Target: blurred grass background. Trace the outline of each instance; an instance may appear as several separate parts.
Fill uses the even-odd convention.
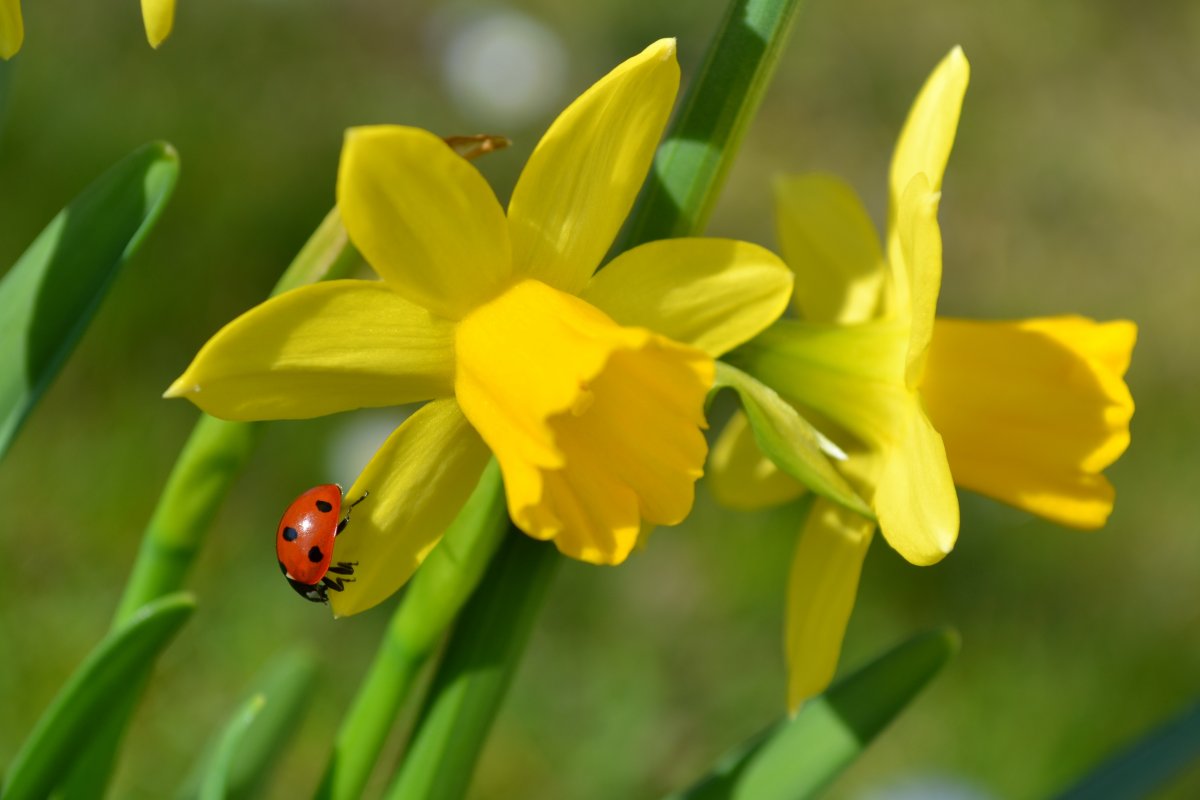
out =
[[[1067,312],[1136,319],[1142,331],[1130,379],[1137,405],[1132,449],[1109,473],[1119,490],[1111,525],[1097,534],[1066,531],[976,497],[964,497],[962,535],[956,552],[937,568],[914,569],[878,542],[868,560],[842,663],[852,666],[919,628],[950,622],[963,632],[963,655],[832,791],[833,797],[1041,797],[1061,786],[1119,744],[1189,703],[1200,688],[1200,494],[1196,492],[1200,338],[1197,201],[1200,196],[1200,5],[1185,1],[1133,5],[1112,0],[1002,3],[809,1],[709,230],[772,245],[769,179],[778,172],[824,169],[849,177],[881,219],[888,156],[907,107],[928,71],[953,44],[964,46],[973,75],[941,205],[946,257],[941,312],[994,319]],[[106,167],[149,138],[169,139],[182,153],[183,177],[162,221],[118,284],[77,352],[0,467],[7,586],[0,604],[0,762],[10,757],[56,689],[107,627],[151,507],[197,412],[158,396],[219,325],[259,301],[331,203],[342,129],[361,123],[402,122],[449,133],[505,132],[516,145],[480,163],[504,199],[536,138],[561,106],[615,64],[659,36],[677,36],[686,81],[721,16],[723,3],[446,3],[318,2],[181,3],[175,33],[157,54],[145,46],[136,2],[83,4],[46,0],[26,4],[26,47],[11,65],[11,95],[0,137],[0,264],[10,265],[56,210]],[[721,752],[780,714],[784,693],[780,646],[783,588],[796,521],[790,508],[750,517],[718,510],[702,491],[692,521],[655,534],[648,549],[619,570],[570,565],[562,571],[475,782],[475,798],[649,798],[696,777]],[[130,736],[112,797],[157,798],[171,791],[271,653],[304,642],[323,659],[322,683],[274,784],[274,797],[304,796],[317,781],[331,737],[391,608],[338,622],[297,599],[278,577],[270,542],[279,513],[298,491],[320,481],[348,482],[399,416],[380,411],[269,427],[250,468],[229,500],[192,580],[202,607],[164,659]],[[1200,794],[1195,773],[1170,796]]]

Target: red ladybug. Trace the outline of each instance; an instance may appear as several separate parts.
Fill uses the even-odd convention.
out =
[[[345,582],[351,582],[356,562],[332,562],[335,537],[345,529],[350,519],[350,510],[369,496],[366,492],[347,508],[346,518],[339,520],[343,499],[341,487],[336,484],[324,484],[306,491],[290,504],[279,523],[276,539],[277,558],[282,572],[295,591],[308,600],[323,603],[328,601],[327,594],[328,590],[343,591]],[[344,577],[330,577],[328,573]]]

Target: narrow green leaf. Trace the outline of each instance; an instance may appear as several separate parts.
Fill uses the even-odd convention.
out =
[[[511,525],[507,537],[483,580],[471,598],[450,640],[431,686],[403,762],[386,796],[390,800],[456,800],[466,795],[479,754],[516,668],[553,575],[561,559],[552,543],[536,541]]]
[[[818,494],[870,519],[874,519],[873,512],[829,461],[822,449],[830,448],[823,436],[772,389],[748,374],[726,363],[717,361],[715,389],[730,388],[737,392],[759,447],[780,469]]]
[[[46,797],[61,776],[65,765],[71,764],[96,731],[96,722],[110,713],[113,704],[122,702],[129,684],[139,682],[152,663],[195,609],[195,602],[189,594],[173,594],[147,605],[124,624],[107,635],[82,663],[45,711],[7,770],[2,796],[7,800]]]
[[[251,690],[242,701],[241,709],[257,695],[266,698],[268,702],[255,718],[243,737],[232,761],[224,769],[224,796],[232,800],[258,797],[284,747],[293,734],[309,703],[316,676],[316,662],[312,654],[304,650],[293,650],[285,653],[269,662],[254,679]],[[227,739],[227,730],[223,732],[206,747],[179,793],[180,800],[193,800],[201,795],[201,789],[214,771],[222,744]]]
[[[153,143],[140,148],[103,174],[53,219],[0,282],[0,457],[5,452],[28,414],[54,378],[83,333],[120,270],[152,228],[172,192],[178,173],[177,153],[166,143]]]
[[[793,719],[778,722],[720,761],[705,779],[683,792],[671,796],[671,800],[798,800],[816,796],[865,750],[875,737],[909,704],[959,649],[959,637],[953,630],[945,629],[915,636],[834,685],[826,693],[806,703]]]
[[[230,795],[229,791],[234,764],[252,726],[259,714],[266,704],[266,696],[260,693],[252,696],[245,701],[222,732],[212,759],[208,766],[199,794],[200,800],[223,800]]]
[[[1200,766],[1200,702],[1182,714],[1164,723],[1110,758],[1059,796],[1059,800],[1083,800],[1100,797],[1117,799],[1150,797],[1158,790],[1168,787],[1170,781],[1188,769]]]
[[[322,800],[355,800],[361,796],[401,706],[421,669],[479,583],[509,528],[500,469],[493,459],[467,503],[411,581],[394,614],[377,653],[338,732],[331,758],[316,796]]]
[[[736,0],[730,4],[699,74],[692,80],[676,120],[656,154],[653,167],[619,251],[650,241],[673,237],[697,235],[703,232],[746,130],[755,115],[774,72],[801,3],[797,0]]]

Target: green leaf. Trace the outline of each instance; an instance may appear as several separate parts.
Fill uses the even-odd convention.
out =
[[[866,749],[873,739],[911,702],[958,650],[960,640],[954,631],[945,629],[915,636],[834,685],[826,693],[806,703],[793,719],[780,721],[719,762],[711,774],[690,789],[672,796],[670,800],[797,800],[816,796]]]
[[[316,797],[322,800],[354,800],[362,796],[374,765],[395,722],[397,714],[429,656],[435,651],[452,622],[478,585],[509,527],[502,480],[498,465],[493,458],[467,503],[407,586],[365,679],[361,682],[354,701],[338,732],[332,755]]]
[[[206,770],[199,794],[200,800],[223,800],[228,797],[234,764],[252,726],[267,701],[265,695],[260,693],[252,696],[244,702],[222,732],[211,761]]]
[[[71,763],[96,732],[97,722],[110,714],[113,706],[123,703],[128,685],[139,682],[156,658],[195,609],[195,602],[189,594],[175,594],[160,599],[146,606],[121,626],[106,636],[77,669],[43,714],[7,770],[2,795],[7,800],[46,797],[61,776],[65,766]]]
[[[177,153],[166,143],[153,143],[140,148],[103,174],[53,219],[0,282],[0,457],[7,450],[23,421],[54,378],[83,333],[120,270],[152,228],[172,192],[178,172]]]
[[[719,360],[716,365],[715,390],[730,388],[737,392],[760,449],[783,471],[815,492],[869,519],[874,519],[873,512],[829,461],[823,451],[832,448],[828,441],[789,404],[772,389],[748,374]]]
[[[770,82],[801,3],[797,0],[735,0],[730,5],[698,75],[692,80],[676,121],[657,151],[654,166],[641,195],[620,250],[657,239],[696,235],[703,233],[729,169]]]
[[[256,697],[266,698],[267,703],[256,716],[243,736],[231,762],[222,767],[224,796],[232,800],[262,796],[260,790],[281,752],[294,732],[309,704],[316,675],[316,661],[308,651],[295,650],[276,657],[254,679],[251,690],[242,702],[242,709]],[[189,800],[201,796],[201,789],[217,768],[219,752],[228,735],[227,729],[205,748],[192,773],[184,783],[178,797]]]
[[[1182,714],[1156,728],[1106,761],[1059,796],[1059,800],[1083,800],[1100,797],[1113,798],[1143,798],[1153,795],[1186,769],[1200,765],[1200,702]]]

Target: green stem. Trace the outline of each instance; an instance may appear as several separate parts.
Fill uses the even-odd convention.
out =
[[[519,660],[558,557],[551,547],[528,539],[515,530],[461,618],[433,682],[408,751],[389,792],[389,800],[405,798],[461,798],[467,790],[480,751]],[[657,154],[655,164],[626,231],[614,250],[615,254],[641,243],[665,237],[701,234],[744,133],[771,79],[801,0],[734,0],[709,50],[701,73],[692,83],[679,114]]]
[[[507,539],[469,603],[451,637],[420,716],[407,755],[386,796],[390,800],[449,800],[464,796],[490,727],[517,667],[552,578],[561,559],[552,544],[534,540],[510,524]]]
[[[390,623],[373,662],[338,733],[333,753],[316,796],[324,800],[353,800],[361,796],[401,706],[419,672],[463,605],[474,591],[508,529],[502,481],[498,464],[491,462],[477,488],[443,538],[412,579]]]
[[[800,0],[736,0],[730,4],[698,75],[691,82],[680,112],[656,155],[654,165],[617,252],[646,242],[666,238],[699,235],[704,231],[729,169],[770,82],[801,4]]]

